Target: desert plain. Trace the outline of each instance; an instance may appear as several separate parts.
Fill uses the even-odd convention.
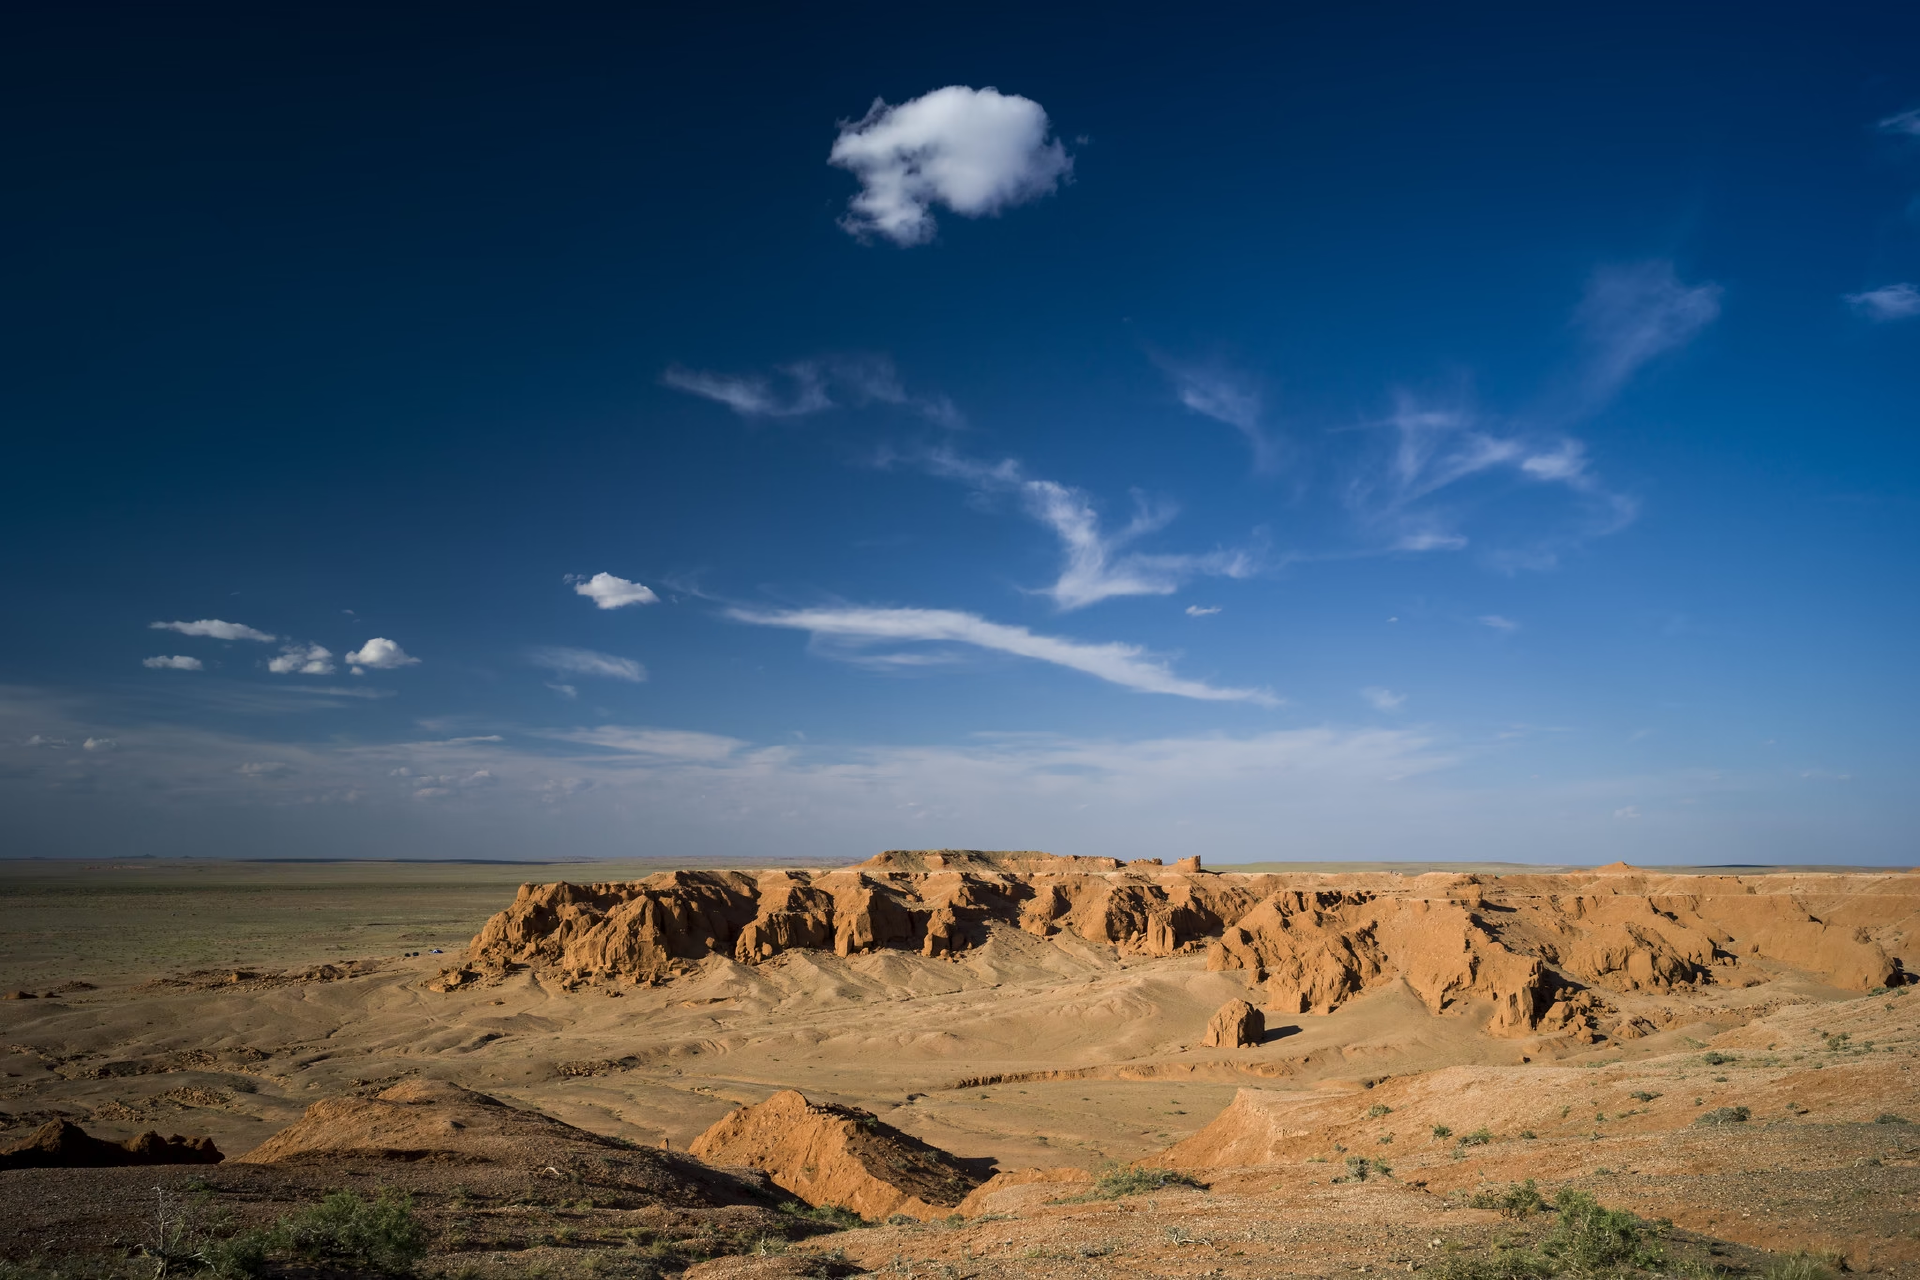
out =
[[[1535,1257],[1569,1191],[1644,1219],[1647,1274],[1920,1274],[1920,1039],[1910,987],[1920,876],[1886,870],[1265,865],[1248,867],[956,851],[894,851],[849,866],[222,862],[12,862],[0,868],[0,1152],[66,1125],[117,1145],[148,1131],[213,1142],[221,1162],[78,1167],[60,1155],[0,1157],[0,1255],[23,1274],[188,1274],[158,1219],[194,1215],[212,1236],[269,1222],[338,1189],[405,1192],[425,1235],[416,1270],[431,1275],[1343,1276],[1384,1271],[1493,1276]],[[281,1259],[268,1272],[350,1274]]]

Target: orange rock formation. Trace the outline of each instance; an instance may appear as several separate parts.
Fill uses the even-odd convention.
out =
[[[1571,874],[1216,874],[1185,858],[1170,869],[1158,861],[963,851],[893,851],[842,871],[675,872],[626,883],[523,885],[513,905],[490,920],[471,945],[465,966],[448,969],[433,986],[455,990],[509,964],[535,964],[581,982],[667,979],[716,954],[754,965],[792,949],[854,953],[899,948],[937,958],[981,946],[996,928],[1019,928],[1041,937],[1069,935],[1128,954],[1162,956],[1205,948],[1209,970],[1244,971],[1276,1013],[1327,1013],[1353,996],[1399,977],[1437,1014],[1482,1010],[1495,1035],[1563,1031],[1587,1041],[1645,1031],[1630,1021],[1609,1024],[1605,994],[1717,983],[1745,984],[1786,969],[1856,992],[1909,980],[1899,954],[1920,911],[1920,887],[1902,875],[1675,875],[1617,866]]]
[[[950,1156],[879,1121],[871,1114],[843,1107],[810,1104],[798,1091],[784,1090],[758,1105],[743,1107],[717,1122],[691,1144],[690,1153],[716,1165],[745,1165],[765,1172],[776,1184],[810,1204],[840,1206],[877,1222],[899,1213],[924,1220],[953,1213],[979,1183]]]

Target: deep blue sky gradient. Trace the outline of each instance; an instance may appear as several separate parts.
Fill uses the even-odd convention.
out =
[[[615,6],[273,9],[64,5],[13,8],[0,49],[8,150],[1,302],[0,786],[9,854],[466,855],[744,854],[777,844],[829,858],[906,845],[1046,847],[1068,853],[1699,862],[1914,862],[1920,319],[1874,323],[1845,296],[1920,277],[1920,139],[1877,125],[1920,104],[1920,15],[1895,5],[1432,9],[1422,6],[799,12],[712,8],[667,18]],[[931,244],[863,243],[836,224],[857,184],[825,159],[839,123],[949,84],[996,87],[1041,103],[1075,163],[1059,192],[980,220],[941,211]],[[1443,495],[1466,547],[1396,552],[1351,497],[1383,465],[1396,395],[1473,412],[1497,431],[1572,438],[1634,518],[1602,533],[1572,492],[1489,473]],[[928,471],[934,448],[1078,488],[1114,527],[1142,500],[1179,508],[1143,550],[1261,549],[1258,573],[1064,610],[1038,591],[1060,571],[1057,541],[1014,503]],[[1278,706],[1142,693],[1056,666],[963,646],[903,646],[938,663],[888,669],[728,611],[847,606],[947,609],[1082,642],[1135,644],[1183,678],[1272,692]],[[1594,279],[1651,264],[1718,294],[1718,317],[1604,397],[1581,392],[1594,355],[1574,317]],[[663,383],[670,366],[744,376],[847,355],[888,358],[911,393],[951,399],[962,429],[883,404],[756,420]],[[322,678],[267,673],[274,647],[154,633],[153,620],[223,618],[342,652],[376,635],[401,642],[418,666]],[[1169,369],[1201,368],[1260,387],[1280,466],[1260,474],[1235,430],[1181,406]],[[577,679],[570,699],[528,653],[555,644],[640,660],[646,683]],[[652,586],[662,603],[600,612],[562,578],[605,571]],[[716,736],[636,754],[580,741],[606,726]],[[205,672],[147,671],[143,657],[197,654]],[[1247,765],[1203,763],[1200,741]]]

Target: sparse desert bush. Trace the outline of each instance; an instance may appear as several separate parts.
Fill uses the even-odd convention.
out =
[[[1110,1199],[1179,1187],[1205,1189],[1204,1184],[1182,1172],[1152,1167],[1129,1167],[1110,1162],[1099,1171],[1091,1198]]]
[[[1749,1108],[1741,1106],[1715,1108],[1696,1117],[1695,1124],[1705,1126],[1716,1126],[1748,1122],[1751,1115]]]
[[[1664,1253],[1653,1235],[1655,1226],[1628,1212],[1606,1209],[1586,1193],[1570,1190],[1561,1192],[1554,1206],[1558,1217],[1551,1234],[1535,1249],[1497,1240],[1492,1253],[1484,1255],[1460,1254],[1441,1259],[1431,1270],[1437,1280],[1547,1280],[1554,1277],[1589,1277],[1614,1276],[1664,1266]]]
[[[1383,1117],[1392,1113],[1393,1108],[1384,1104],[1377,1103],[1370,1106],[1366,1113],[1366,1119],[1375,1119]]]
[[[1549,1208],[1548,1203],[1539,1193],[1534,1180],[1529,1179],[1521,1183],[1513,1184],[1504,1190],[1476,1192],[1469,1200],[1470,1208],[1498,1210],[1503,1217],[1522,1218]]]
[[[1879,1114],[1875,1120],[1876,1124],[1906,1125],[1912,1123],[1908,1119],[1895,1113],[1888,1112]]]
[[[1491,1144],[1494,1137],[1490,1130],[1483,1126],[1468,1134],[1461,1136],[1458,1140],[1459,1147],[1468,1147]]]
[[[1644,1091],[1636,1091],[1628,1095],[1639,1102],[1649,1102],[1664,1095],[1656,1091],[1654,1092]]]
[[[839,1230],[859,1229],[871,1225],[855,1211],[838,1205],[807,1205],[798,1201],[786,1201],[779,1206],[780,1212],[794,1218],[811,1223],[820,1223]]]
[[[1713,1066],[1737,1062],[1737,1058],[1731,1055],[1723,1054],[1716,1051],[1711,1051],[1703,1055],[1702,1059],[1705,1064]]]
[[[1349,1156],[1345,1161],[1349,1179],[1364,1182],[1374,1173],[1386,1176],[1391,1174],[1391,1167],[1383,1161],[1360,1156]]]
[[[1449,1126],[1442,1124],[1437,1124],[1432,1127],[1432,1137],[1439,1139],[1443,1139],[1452,1136],[1453,1132]]]

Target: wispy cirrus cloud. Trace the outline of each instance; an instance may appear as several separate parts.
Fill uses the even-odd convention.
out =
[[[246,625],[215,619],[204,619],[196,621],[156,621],[149,624],[150,629],[169,631],[188,636],[211,638],[229,641],[242,640],[261,642],[274,642],[278,637]]]
[[[1264,394],[1256,380],[1221,366],[1188,365],[1159,359],[1160,366],[1172,380],[1176,396],[1187,409],[1234,428],[1245,438],[1252,454],[1253,471],[1268,475],[1280,469],[1281,453],[1279,443],[1263,422]]]
[[[675,364],[661,375],[664,385],[723,404],[744,418],[799,418],[841,407],[863,408],[877,404],[906,410],[940,426],[957,427],[964,424],[964,416],[945,395],[910,393],[891,359],[881,353],[851,353],[793,362],[779,367],[771,373],[725,374],[693,370]]]
[[[1491,629],[1505,633],[1511,633],[1519,629],[1519,625],[1516,621],[1498,614],[1481,615],[1476,619],[1478,623]]]
[[[1843,296],[1845,300],[1856,313],[1869,320],[1879,323],[1908,319],[1920,315],[1920,289],[1911,283],[1901,282]]]
[[[1580,407],[1588,413],[1602,406],[1642,367],[1658,356],[1685,346],[1720,315],[1722,287],[1712,282],[1691,285],[1681,282],[1671,261],[1656,261],[1599,267],[1592,273],[1574,320],[1587,345],[1586,402]]]
[[[1012,495],[1027,515],[1049,528],[1060,541],[1066,562],[1053,585],[1038,590],[1066,610],[1079,609],[1112,597],[1172,594],[1190,579],[1209,576],[1241,579],[1253,576],[1260,569],[1260,554],[1252,549],[1219,549],[1204,553],[1168,554],[1130,550],[1132,543],[1169,525],[1178,511],[1170,505],[1152,505],[1137,496],[1133,519],[1117,530],[1106,529],[1090,497],[1077,488],[1029,475],[1016,459],[989,464],[940,448],[915,459],[930,474],[961,481],[984,495]]]
[[[843,124],[829,155],[829,164],[851,171],[862,184],[840,225],[857,237],[881,236],[903,247],[927,242],[937,231],[932,209],[937,205],[969,218],[987,216],[1052,193],[1071,171],[1072,161],[1059,141],[1051,138],[1047,112],[1033,99],[953,84],[893,107],[877,98],[863,119]]]
[[[529,659],[534,665],[558,674],[604,678],[633,683],[643,682],[648,678],[646,668],[636,660],[586,649],[556,646],[542,646],[529,651]]]
[[[974,614],[951,610],[863,607],[837,607],[775,611],[734,608],[727,615],[742,623],[805,630],[817,640],[854,647],[924,643],[958,644],[1054,664],[1133,690],[1210,701],[1249,702],[1266,706],[1278,705],[1278,700],[1266,689],[1222,687],[1180,677],[1140,647],[1116,642],[1093,644],[1035,633],[1024,627],[992,622]]]

